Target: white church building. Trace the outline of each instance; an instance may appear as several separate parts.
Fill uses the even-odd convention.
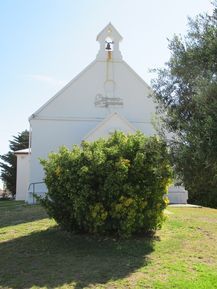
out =
[[[38,158],[46,158],[50,152],[57,152],[60,146],[64,145],[71,148],[73,144],[79,144],[84,140],[93,141],[100,137],[106,137],[117,129],[126,133],[133,133],[139,130],[146,135],[154,135],[155,131],[152,124],[152,119],[155,113],[155,106],[151,96],[152,90],[140,76],[124,61],[119,47],[122,37],[110,22],[98,35],[96,40],[99,42],[99,50],[94,61],[87,66],[84,70],[73,79],[46,103],[30,116],[29,120],[30,124],[30,149],[17,152],[17,187],[16,200],[24,200],[29,203],[34,203],[34,198],[33,193],[40,194],[45,194],[47,190],[44,180],[44,172]],[[187,203],[187,191],[176,187],[171,187],[169,197],[171,202],[176,203]]]

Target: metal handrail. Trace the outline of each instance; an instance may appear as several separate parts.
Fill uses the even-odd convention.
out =
[[[41,182],[43,181],[39,182],[34,182],[29,184],[28,191],[30,190],[31,186],[33,186],[32,197],[33,205],[35,202],[35,196],[34,198],[35,192],[35,185],[41,184],[45,184],[45,182]]]
[[[44,182],[40,181],[42,182],[34,182],[29,184],[28,191],[30,188],[32,184],[34,186],[36,184],[42,184],[46,182],[42,181]]]

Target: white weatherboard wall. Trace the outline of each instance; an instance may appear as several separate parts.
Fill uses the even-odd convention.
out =
[[[128,134],[139,130],[147,135],[153,135],[155,132],[151,122],[152,118],[155,113],[155,106],[150,96],[152,92],[150,88],[134,71],[122,58],[118,43],[122,40],[121,36],[112,24],[108,24],[97,36],[97,41],[99,41],[100,48],[95,60],[76,77],[30,117],[31,135],[31,146],[30,177],[29,181],[31,190],[29,192],[28,201],[33,202],[32,193],[33,183],[43,182],[44,177],[44,173],[38,158],[47,158],[50,152],[57,152],[60,146],[64,145],[71,148],[73,144],[80,144],[82,140],[87,140],[91,141],[101,137],[105,137],[115,130],[121,130]],[[45,185],[40,184],[35,186],[36,192],[41,194],[46,191]]]
[[[16,200],[25,200],[27,199],[27,195],[29,183],[29,157],[28,148],[27,150],[23,150],[17,151],[15,153],[17,157],[17,169],[16,188]]]
[[[168,197],[170,201],[171,204],[178,204],[176,203],[183,204],[187,204],[188,196],[188,192],[183,188],[185,187],[179,186],[171,186],[169,189],[168,193]]]

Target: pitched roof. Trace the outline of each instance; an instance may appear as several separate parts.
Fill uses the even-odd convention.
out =
[[[52,102],[57,98],[69,87],[76,81],[91,67],[98,61],[94,60],[84,69],[70,81],[61,89],[52,97],[43,105],[29,117],[29,122],[32,119],[45,108]]]
[[[25,148],[27,149],[18,150],[14,152],[15,155],[22,154],[28,154],[32,151],[31,150],[30,148]]]

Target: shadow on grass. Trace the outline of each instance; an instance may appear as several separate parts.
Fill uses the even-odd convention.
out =
[[[77,289],[96,284],[104,284],[110,281],[126,277],[131,273],[143,266],[148,265],[148,256],[153,250],[154,239],[144,238],[131,239],[125,241],[121,240],[117,241],[111,239],[107,240],[100,240],[83,236],[71,235],[58,229],[58,227],[45,231],[37,232],[27,236],[19,238],[0,244],[0,288],[13,288],[18,289],[30,288],[33,286],[52,288],[59,287],[65,284],[72,284]]]
[[[9,201],[13,204],[7,205],[1,204],[4,202],[1,202],[0,207],[0,228],[10,226],[26,223],[34,221],[43,219],[48,217],[45,211],[41,206],[37,205],[28,205],[20,202],[20,203],[13,201]]]

